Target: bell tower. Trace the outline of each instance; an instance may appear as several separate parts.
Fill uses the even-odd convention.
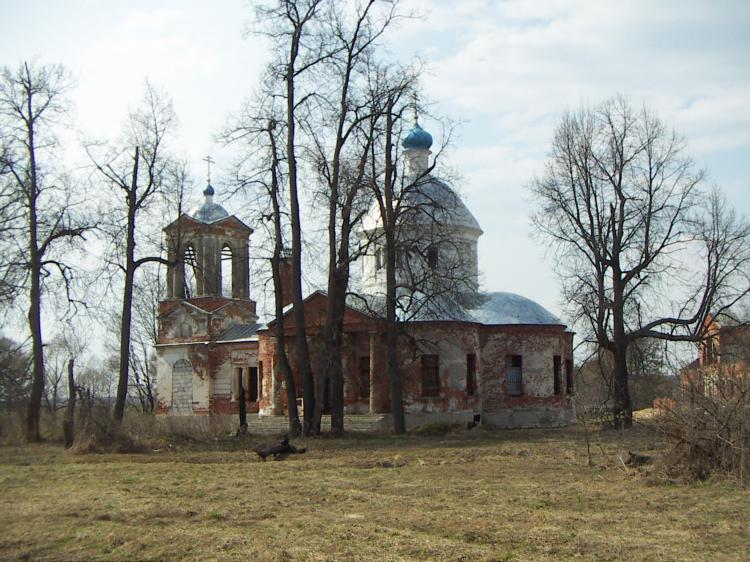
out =
[[[168,257],[166,299],[160,306],[160,339],[170,340],[174,338],[197,337],[204,341],[213,339],[223,331],[236,324],[251,324],[257,321],[256,303],[249,298],[249,239],[252,229],[212,200],[216,192],[209,182],[203,192],[204,202],[164,228]],[[191,305],[180,318],[173,315],[181,302]],[[200,321],[201,311],[211,316]]]
[[[214,189],[209,183],[203,192],[205,200],[202,206],[182,216],[164,229],[168,251],[167,298],[190,299],[209,297],[233,299],[249,299],[249,237],[253,230],[233,215],[230,216],[223,207],[213,202]]]

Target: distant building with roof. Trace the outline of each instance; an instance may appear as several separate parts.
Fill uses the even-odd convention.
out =
[[[680,371],[680,380],[683,397],[693,401],[700,396],[714,397],[718,395],[728,395],[741,390],[745,392],[750,381],[750,325],[746,321],[741,322],[727,313],[717,315],[708,315],[703,326],[703,338],[698,345],[699,356]]]
[[[397,257],[398,313],[404,329],[398,350],[408,428],[422,423],[479,421],[487,426],[506,427],[560,426],[576,418],[572,402],[573,335],[561,321],[534,301],[513,293],[479,291],[478,241],[482,233],[479,223],[448,183],[432,175],[429,165],[432,136],[416,123],[402,142],[410,187],[403,195]],[[244,394],[246,411],[264,416],[285,415],[287,408],[283,377],[275,367],[275,320],[259,327],[254,302],[248,297],[247,240],[252,230],[211,200],[215,191],[208,185],[204,204],[165,229],[173,265],[168,268],[168,298],[161,303],[157,374],[158,408],[161,413],[231,415],[238,413],[240,396]],[[378,415],[389,426],[390,401],[386,368],[383,311],[385,291],[384,249],[379,209],[376,204],[364,218],[359,236],[365,248],[359,290],[347,302],[343,331],[343,354],[345,413]],[[328,296],[317,290],[304,299],[306,329],[315,366]],[[291,306],[287,301],[283,320],[290,362],[297,378],[293,348],[294,322]],[[231,265],[231,288],[222,277],[222,253]]]

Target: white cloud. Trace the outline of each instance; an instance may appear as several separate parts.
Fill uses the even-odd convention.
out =
[[[459,187],[486,232],[480,246],[487,285],[495,289],[516,290],[553,307],[556,300],[555,280],[542,261],[542,250],[529,239],[528,213],[533,209],[523,186],[542,169],[554,127],[563,111],[585,101],[594,103],[620,92],[637,105],[644,102],[687,137],[690,153],[735,195],[734,202],[750,212],[744,162],[750,149],[750,33],[750,2],[743,0],[716,2],[697,0],[508,0],[411,0],[403,6],[426,15],[423,19],[405,20],[386,36],[387,47],[407,61],[419,53],[430,66],[423,85],[440,112],[462,120],[457,141],[448,154],[450,163],[460,171]],[[217,6],[198,0],[135,0],[125,3],[85,0],[58,2],[8,0],[0,30],[0,49],[8,65],[39,52],[42,61],[62,61],[80,78],[74,94],[80,126],[100,136],[116,134],[129,106],[139,100],[145,76],[172,94],[182,126],[176,145],[185,152],[198,179],[204,177],[201,157],[210,151],[219,161],[217,179],[232,154],[216,147],[211,136],[256,85],[267,54],[266,42],[257,37],[242,39],[240,33],[253,11],[245,0],[225,0]]]

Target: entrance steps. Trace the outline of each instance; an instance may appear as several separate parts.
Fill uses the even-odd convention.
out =
[[[386,430],[391,427],[390,414],[363,414],[359,415],[351,414],[344,417],[344,427],[347,432],[372,432]],[[252,434],[274,435],[279,434],[285,434],[288,430],[288,418],[285,416],[260,416],[256,414],[248,414],[248,432]],[[331,423],[331,419],[330,415],[323,415],[321,422],[321,429],[324,433],[330,431]]]

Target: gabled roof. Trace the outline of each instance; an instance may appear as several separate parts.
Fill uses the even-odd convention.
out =
[[[230,215],[222,219],[216,221],[209,224],[198,220],[186,213],[183,213],[180,217],[168,224],[162,231],[167,232],[175,229],[179,223],[184,222],[191,223],[197,227],[207,227],[231,225],[248,231],[248,235],[252,233],[253,229],[247,225],[234,215]]]
[[[346,307],[349,310],[354,313],[362,316],[369,320],[377,319],[380,317],[368,311],[366,306],[357,306],[353,299],[347,298]],[[305,307],[312,301],[319,298],[326,299],[328,298],[327,292],[323,290],[316,290],[303,299],[303,307]],[[293,304],[289,304],[283,308],[282,315],[284,319],[290,314],[293,309]],[[275,326],[276,319],[274,318],[267,323],[262,329],[270,329],[274,324]]]

